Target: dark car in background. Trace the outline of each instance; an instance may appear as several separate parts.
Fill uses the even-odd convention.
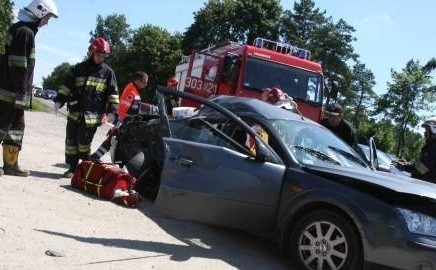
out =
[[[410,173],[406,171],[401,170],[395,166],[396,162],[395,164],[396,159],[395,159],[390,155],[376,148],[377,165],[375,165],[375,169],[382,171],[391,173],[395,174],[399,174],[403,175],[410,176]],[[357,147],[357,151],[365,161],[369,164],[371,164],[371,154],[370,152],[371,150],[369,145],[362,144],[358,144]]]
[[[210,100],[158,86],[159,116],[139,116],[123,126],[111,149],[113,161],[122,163],[140,181],[136,189],[153,201],[154,208],[165,216],[239,229],[272,239],[277,242],[283,253],[297,265],[297,269],[348,270],[373,269],[374,265],[402,269],[436,269],[436,188],[434,184],[403,176],[377,172],[370,166],[349,146],[324,127],[304,117],[255,99],[225,96],[219,96]],[[188,117],[174,119],[165,112],[164,94],[190,99],[202,105],[197,113]]]
[[[53,90],[43,90],[41,97],[43,97],[45,99],[53,100],[57,95],[57,91]]]

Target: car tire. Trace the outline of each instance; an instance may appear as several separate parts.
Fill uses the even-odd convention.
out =
[[[355,270],[362,269],[363,261],[360,240],[358,233],[354,226],[342,215],[330,210],[317,210],[309,213],[303,216],[293,227],[290,236],[290,251],[291,259],[298,264],[299,269],[316,270],[314,269],[333,270],[346,270],[351,269]]]

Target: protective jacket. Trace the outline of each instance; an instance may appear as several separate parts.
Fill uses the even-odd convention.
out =
[[[24,106],[26,102],[26,97],[30,96],[33,82],[33,77],[35,62],[35,35],[38,30],[37,23],[21,22],[21,21],[14,24],[10,27],[6,41],[5,53],[0,56],[0,101],[2,104],[15,105]]]
[[[135,116],[139,114],[141,101],[140,92],[138,88],[135,83],[131,82],[124,89],[120,99],[120,104],[118,113],[119,115],[119,120],[121,121],[127,116]]]
[[[68,101],[68,120],[78,121],[83,118],[87,127],[94,127],[100,125],[102,121],[103,113],[109,113],[118,114],[119,96],[115,73],[106,63],[99,64],[95,64],[89,59],[74,66],[69,74],[60,88],[55,101],[60,103],[61,107]]]
[[[338,126],[331,126],[328,121],[327,119],[323,119],[320,123],[331,131],[337,136],[339,137],[348,144],[353,147],[357,147],[357,139],[355,131],[351,123],[347,121],[344,119],[342,119]]]

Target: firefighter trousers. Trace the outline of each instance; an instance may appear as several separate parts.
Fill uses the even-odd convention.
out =
[[[97,126],[93,126],[91,127],[86,125],[82,117],[78,119],[80,120],[77,121],[69,119],[67,121],[66,131],[65,150],[65,161],[70,167],[70,169],[75,169],[79,160],[80,159],[84,160],[88,160],[90,155],[91,145],[93,138],[97,129]]]
[[[5,105],[4,103],[0,103],[0,143],[7,145],[18,146],[21,150],[23,138],[25,126],[24,113],[24,109],[16,109],[9,105]]]

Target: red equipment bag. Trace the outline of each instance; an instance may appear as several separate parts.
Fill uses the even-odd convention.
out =
[[[71,180],[71,186],[76,188],[109,200],[122,205],[131,207],[135,207],[141,200],[138,194],[133,188],[137,180],[132,176],[115,165],[111,164],[98,163],[91,161],[83,161],[78,166]]]

